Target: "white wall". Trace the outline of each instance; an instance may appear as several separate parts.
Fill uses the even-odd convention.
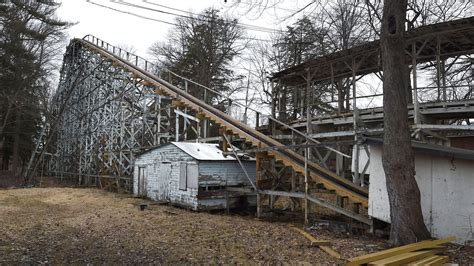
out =
[[[421,200],[422,210],[425,222],[433,237],[437,237],[456,236],[456,242],[462,244],[474,238],[474,162],[466,160],[437,156],[426,155],[417,153],[415,165],[416,169],[416,178],[421,194]],[[380,145],[372,145],[370,150],[371,154],[370,161],[370,168],[371,170],[369,192],[369,215],[386,222],[390,222],[390,211],[384,171],[381,160],[382,150]]]
[[[163,182],[159,181],[160,166],[162,162],[171,162],[171,173],[169,185],[169,198],[170,202],[184,207],[197,208],[197,201],[196,197],[197,193],[197,189],[179,190],[180,162],[186,162],[190,163],[195,162],[194,158],[173,145],[167,145],[147,152],[137,157],[134,164],[133,192],[136,196],[138,193],[138,167],[146,167],[145,173],[147,178],[146,191],[147,189],[147,197],[154,200],[162,200],[160,191],[163,187]]]
[[[198,193],[198,188],[191,188],[187,187],[186,190],[180,190],[179,186],[180,172],[180,166],[181,162],[174,162],[171,164],[172,172],[171,170],[170,191],[170,202],[175,205],[192,209],[197,211],[198,205],[198,201],[197,197]],[[186,162],[189,163],[197,163],[195,162]]]
[[[228,180],[228,185],[233,186],[248,184],[248,180],[238,162],[236,161],[198,161],[174,145],[170,144],[153,150],[136,157],[134,168],[133,189],[134,196],[138,194],[138,167],[145,167],[147,197],[154,200],[163,200],[161,191],[165,187],[160,177],[160,168],[162,162],[170,162],[171,170],[169,185],[169,200],[172,204],[195,210],[199,209],[199,204],[213,204],[217,202],[202,200],[198,200],[198,186],[225,186],[225,175]],[[198,164],[197,168],[198,180],[195,185],[188,184],[186,190],[180,190],[179,184],[180,176],[180,164],[184,162],[190,164]],[[254,161],[245,161],[243,162],[251,179],[255,181],[256,170]],[[217,200],[224,201],[223,197]]]

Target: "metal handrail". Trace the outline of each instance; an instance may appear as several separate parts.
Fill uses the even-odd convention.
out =
[[[281,121],[270,115],[264,114],[257,110],[242,104],[226,95],[187,78],[179,75],[165,68],[160,68],[155,64],[135,54],[113,45],[90,34],[83,37],[82,39],[96,46],[101,48],[114,55],[119,57],[135,66],[143,69],[152,73],[158,73],[158,70],[165,71],[177,78],[178,78],[186,82],[189,82],[198,86],[206,91],[213,93],[228,100],[233,104],[247,109],[255,113],[257,117],[264,117],[288,129],[294,133],[304,138],[306,141],[321,144],[319,141],[289,125]],[[351,158],[351,156],[341,152],[329,146],[321,146],[329,150],[347,158]]]

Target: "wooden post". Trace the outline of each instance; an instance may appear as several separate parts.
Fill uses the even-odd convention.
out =
[[[178,142],[179,140],[179,115],[175,113],[176,116],[175,121],[175,141]],[[177,110],[179,110],[178,106],[177,108],[176,106]]]
[[[226,154],[227,154],[228,150],[228,147],[229,143],[227,142],[227,138],[225,137],[222,138],[223,140],[222,139],[223,143],[223,153]],[[222,132],[223,135],[226,134],[225,129],[223,129]]]
[[[338,90],[335,84],[334,75],[333,65],[331,62],[330,66],[331,70],[331,83],[332,91],[331,96],[332,94],[332,99],[330,100],[334,101],[334,92]],[[339,114],[341,110],[339,104],[338,105],[338,114]],[[338,92],[338,94],[338,104],[339,102],[339,98],[340,96]]]
[[[296,174],[294,170],[292,170],[291,173],[291,191],[294,192],[296,191]],[[291,211],[294,211],[296,206],[294,200],[289,200],[291,201],[290,204]],[[291,134],[292,136],[291,143],[292,145],[296,145],[296,142],[293,130]]]
[[[308,195],[308,160],[309,148],[308,146],[305,150],[305,169],[304,182],[305,188],[304,207],[304,224],[307,225],[308,223],[309,206]]]
[[[230,117],[231,116],[232,102],[232,100],[230,99],[228,99],[228,108],[227,113]]]
[[[353,118],[354,130],[357,126],[357,118],[358,120],[356,109],[357,111],[357,104],[356,85],[356,69],[357,67],[355,62],[355,58],[353,56],[352,61],[352,87],[353,101],[354,119]]]
[[[311,109],[312,99],[311,80],[311,76],[309,70],[307,70],[307,75],[306,82],[307,80],[306,97],[306,105],[307,112],[306,110],[307,120],[307,125],[306,132],[309,136],[312,132],[312,122]],[[311,148],[307,148],[307,156],[310,161],[312,159],[312,155]],[[307,139],[307,143],[309,143]]]
[[[445,91],[447,87],[446,86],[446,75],[445,60],[441,60],[441,71],[442,87],[443,87]],[[455,88],[452,89],[455,90]]]
[[[436,59],[437,71],[437,77],[438,97],[438,101],[440,97],[441,87],[441,76],[444,75],[443,71],[441,67],[440,52],[441,54],[440,47],[440,39],[438,35],[436,39],[437,41]],[[443,102],[447,102],[446,86],[443,86],[442,89],[442,96]]]
[[[256,175],[257,201],[257,218],[260,218],[261,216],[262,211],[261,200],[261,196],[260,192],[261,188],[261,174],[260,170],[261,166],[261,154],[260,152],[256,152]],[[259,149],[261,148],[261,144],[260,142],[257,146],[258,150]]]
[[[157,145],[161,144],[161,125],[162,119],[161,110],[162,106],[161,101],[162,103],[162,97],[160,96],[158,96],[158,105],[155,107],[157,111],[158,109],[158,113],[157,120],[158,118],[157,128],[158,134],[156,134],[156,142],[153,144],[155,145]]]
[[[271,102],[271,114],[273,118],[276,118],[276,105],[277,95],[278,95],[275,91],[276,89],[273,82],[271,82],[272,99]],[[273,135],[275,132],[275,122],[271,120],[269,120],[268,123],[269,123],[269,127],[270,135]]]
[[[344,160],[343,156],[337,153],[336,154],[336,174],[340,176],[344,175],[343,174],[343,160]],[[340,146],[338,146],[337,149],[340,150]]]
[[[203,133],[202,136],[205,140],[208,136],[208,120],[204,118],[202,121],[203,125],[202,129]],[[207,89],[204,89],[204,99],[203,99],[205,103],[208,103],[208,96]]]
[[[258,111],[256,114],[256,128],[260,127],[259,126],[260,120],[260,114]]]
[[[311,93],[312,95],[311,88],[311,78],[309,70],[307,70],[307,76],[306,80],[307,82],[306,95],[307,119],[307,130],[308,136],[311,132],[312,134],[311,113]]]
[[[355,134],[354,136],[355,144],[353,147],[355,156],[353,166],[354,171],[353,182],[357,184],[361,183],[360,182],[359,171],[359,151],[358,136],[357,132],[358,124],[358,111],[356,103],[357,105],[356,84],[356,69],[357,67],[355,62],[355,58],[353,56],[352,61],[352,78],[353,100],[353,126]]]
[[[226,169],[224,174],[225,176],[225,198],[226,210],[226,214],[229,215],[230,211],[229,202],[229,198],[227,186],[228,186],[228,178],[227,169]]]
[[[291,192],[295,192],[296,184],[295,176],[295,172],[293,171],[292,170],[291,177]],[[293,211],[294,211],[296,206],[295,205],[294,201],[290,199],[290,210]]]
[[[414,124],[416,125],[420,123],[419,110],[418,96],[417,87],[417,72],[416,68],[417,62],[416,58],[417,56],[416,45],[414,42],[412,45],[412,74],[413,92],[414,116]]]
[[[355,184],[360,184],[359,165],[359,156],[360,154],[359,149],[358,138],[356,133],[355,140],[356,142],[353,147],[354,151],[353,154],[354,158],[353,163],[354,174],[353,181]]]

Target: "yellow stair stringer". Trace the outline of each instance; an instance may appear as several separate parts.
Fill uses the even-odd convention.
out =
[[[268,142],[273,146],[284,146],[281,143],[246,125],[215,108],[192,96],[188,95],[188,97],[193,97],[193,101],[182,96],[185,92],[150,73],[140,69],[140,70],[128,63],[126,63],[120,58],[84,40],[79,40],[90,49],[98,53],[112,61],[115,67],[120,67],[132,73],[134,77],[138,77],[144,80],[150,86],[155,86],[157,94],[166,94],[181,102],[186,106],[215,122],[227,130],[251,143],[255,146],[259,146],[263,148],[270,146],[262,142],[261,138]],[[365,207],[369,206],[367,198],[362,196],[323,177],[312,171],[310,171],[311,178],[316,182],[323,184],[329,190],[334,190],[337,195],[349,198],[352,202],[360,204]],[[275,156],[276,159],[282,161],[284,165],[290,167],[297,172],[304,173],[304,166],[295,163],[292,159],[277,151],[268,151],[268,154]],[[342,178],[337,175],[313,162],[308,162],[309,165],[352,187],[358,186],[351,182]],[[259,137],[260,139],[254,137],[228,122],[230,121],[235,124],[239,124],[239,126]],[[288,151],[292,156],[304,161],[304,157],[292,151]],[[174,87],[178,92],[172,90],[168,87]],[[365,191],[367,189],[358,187],[357,189]],[[203,106],[213,111],[203,109]],[[219,113],[220,117],[214,113]]]

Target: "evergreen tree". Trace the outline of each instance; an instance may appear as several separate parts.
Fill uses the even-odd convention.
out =
[[[60,4],[48,1],[28,2],[17,0],[12,0],[10,4],[0,6],[0,133],[0,151],[3,159],[2,168],[6,169],[11,162],[14,174],[19,174],[19,170],[31,153],[34,147],[34,141],[38,134],[39,128],[46,115],[48,98],[50,91],[52,74],[55,68],[53,62],[58,53],[57,46],[64,36],[63,31],[69,24],[55,18],[55,13]]]
[[[242,29],[237,25],[237,20],[224,18],[219,15],[219,11],[214,9],[207,9],[201,15],[182,18],[178,18],[176,21],[177,26],[172,30],[168,37],[169,41],[165,43],[155,43],[150,49],[152,53],[163,67],[205,86],[221,92],[230,90],[230,82],[236,79],[234,72],[230,67],[231,62],[239,53],[241,49],[238,44],[238,42],[242,35]],[[202,98],[204,90],[190,86],[189,89],[191,93]],[[212,101],[215,97],[209,94],[207,101]]]

